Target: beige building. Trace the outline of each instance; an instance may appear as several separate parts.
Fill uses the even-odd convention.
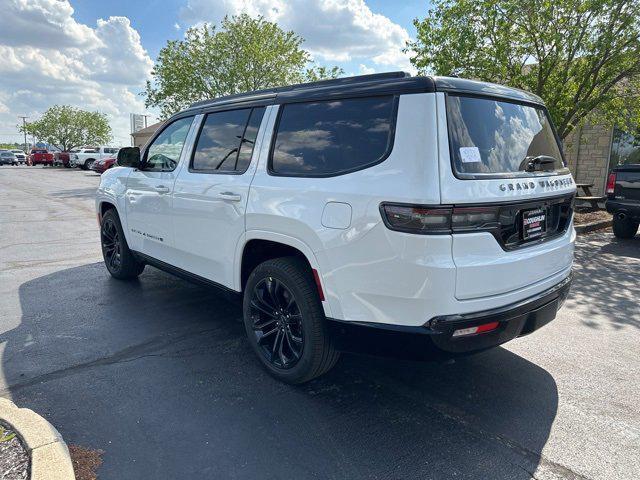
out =
[[[640,163],[640,134],[633,135],[617,128],[605,127],[598,125],[587,124],[577,128],[565,139],[565,155],[570,169],[577,183],[591,183],[595,186],[591,190],[594,196],[604,196],[608,172],[618,164],[627,163]]]
[[[161,126],[162,122],[158,122],[140,130],[132,134],[131,134],[133,141],[133,146],[141,147],[145,145],[150,138],[160,126]]]

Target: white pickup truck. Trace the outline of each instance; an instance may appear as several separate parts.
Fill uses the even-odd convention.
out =
[[[72,166],[78,167],[84,170],[89,170],[96,160],[117,156],[119,148],[102,146],[95,148],[83,148],[71,153],[70,160]]]

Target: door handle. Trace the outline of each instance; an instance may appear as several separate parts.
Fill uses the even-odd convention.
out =
[[[218,198],[225,200],[237,202],[241,201],[242,197],[240,194],[232,192],[222,192],[217,194]]]
[[[167,187],[163,185],[159,185],[155,187],[155,191],[162,194],[169,193],[170,190],[169,187]]]

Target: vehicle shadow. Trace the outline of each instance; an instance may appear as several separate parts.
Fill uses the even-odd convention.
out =
[[[328,375],[302,386],[284,385],[265,373],[245,341],[239,306],[210,290],[190,284],[149,267],[137,282],[120,282],[110,278],[100,263],[60,271],[23,283],[18,290],[22,317],[16,327],[0,335],[4,380],[9,387],[2,393],[43,414],[59,429],[67,441],[104,451],[104,463],[99,472],[101,480],[127,478],[451,478],[530,479],[537,468],[554,469],[556,465],[540,458],[559,406],[555,380],[543,369],[502,348],[449,363],[422,363],[346,354]]]
[[[92,186],[92,187],[64,190],[57,192],[52,192],[48,194],[51,196],[57,198],[95,198],[97,186]]]
[[[638,281],[640,269],[640,236],[627,240],[620,240],[610,235],[588,235],[578,237],[575,254],[573,290],[582,292],[579,299],[570,295],[572,300],[567,303],[565,308],[581,309],[582,323],[594,329],[602,328],[602,324],[591,320],[592,315],[608,319],[610,326],[616,329],[627,327],[640,328],[640,304],[638,300],[640,293],[640,285]]]

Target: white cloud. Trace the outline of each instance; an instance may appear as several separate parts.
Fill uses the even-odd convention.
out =
[[[375,68],[369,67],[368,66],[364,64],[360,64],[359,67],[359,74],[362,75],[372,74],[376,72]]]
[[[288,30],[292,30],[303,37],[306,41],[304,47],[309,50],[315,59],[324,63],[362,61],[367,60],[386,69],[390,67],[415,72],[409,61],[409,56],[402,51],[410,37],[406,30],[383,15],[373,13],[363,0],[248,0],[188,0],[188,4],[180,13],[185,23],[196,24],[204,22],[218,23],[227,14],[247,13],[253,16],[261,15]]]
[[[0,24],[0,102],[5,108],[0,108],[0,141],[20,140],[21,135],[10,138],[5,134],[15,130],[19,115],[25,114],[35,120],[49,107],[55,104],[69,104],[83,109],[102,112],[108,115],[114,134],[114,143],[128,145],[130,141],[129,132],[129,112],[143,112],[143,101],[137,93],[142,89],[153,64],[140,42],[140,36],[126,17],[112,17],[98,20],[94,28],[78,23],[73,17],[73,9],[67,0],[13,0],[3,8]]]

